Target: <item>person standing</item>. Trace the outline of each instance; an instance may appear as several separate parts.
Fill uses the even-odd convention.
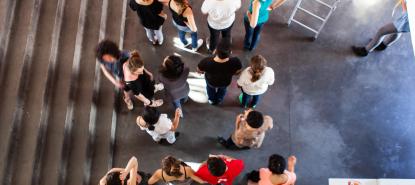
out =
[[[170,55],[165,58],[162,64],[159,69],[160,76],[158,74],[158,79],[164,86],[166,90],[168,95],[171,99],[175,108],[179,108],[181,112],[181,116],[183,117],[182,104],[187,101],[190,89],[188,84],[187,79],[189,75],[189,68],[184,64],[179,56],[174,55]]]
[[[206,86],[209,102],[210,104],[215,105],[222,103],[226,94],[227,88],[231,83],[233,75],[238,75],[241,71],[242,65],[240,60],[236,57],[230,57],[231,52],[229,40],[223,38],[216,49],[216,55],[212,57],[208,57],[201,60],[199,64],[197,69],[199,73],[205,73],[205,75],[207,86]]]
[[[208,14],[207,20],[210,33],[210,40],[206,42],[209,52],[213,53],[219,40],[220,34],[222,34],[222,38],[231,40],[231,30],[235,20],[235,13],[241,6],[241,0],[205,0],[202,5],[201,10],[203,14]]]
[[[122,68],[123,64],[128,60],[129,56],[129,51],[120,51],[118,45],[112,41],[108,40],[102,40],[97,46],[95,51],[96,53],[96,57],[100,65],[101,70],[106,78],[119,89],[123,90],[124,96],[124,101],[126,104],[128,109],[131,110],[133,109],[133,103],[129,95],[129,94],[125,88],[126,87],[124,79],[124,74]]]
[[[155,142],[160,143],[162,139],[166,139],[169,144],[175,143],[176,139],[180,133],[176,131],[179,125],[180,113],[179,109],[176,109],[175,116],[173,122],[168,118],[167,114],[162,114],[154,107],[150,107],[148,106],[144,108],[143,116],[138,116],[136,120],[136,124],[140,127],[141,130],[145,130],[152,138]]]
[[[265,137],[265,132],[273,128],[273,119],[269,116],[263,116],[260,112],[252,110],[253,109],[244,110],[244,114],[240,114],[236,117],[235,126],[235,131],[227,140],[221,137],[218,137],[218,142],[226,148],[229,149],[241,149],[260,148],[262,144]]]
[[[255,170],[249,173],[248,174],[248,185],[294,185],[296,181],[295,167],[297,160],[295,156],[290,156],[288,159],[288,165],[283,157],[277,154],[274,154],[269,157],[268,168],[262,168],[257,171]]]
[[[244,168],[244,163],[242,160],[227,156],[223,155],[210,155],[207,161],[202,163],[202,164],[197,171],[195,175],[212,185],[232,185],[235,178],[241,173]]]
[[[165,184],[174,185],[190,185],[193,181],[193,180],[199,183],[205,183],[205,182],[195,175],[193,169],[185,163],[171,156],[166,156],[162,161],[162,168],[155,171],[151,178],[149,179],[148,184],[150,185],[155,184],[159,181],[162,180]]]
[[[130,0],[129,5],[132,10],[136,12],[146,32],[147,37],[153,45],[160,45],[162,44],[164,39],[162,31],[162,26],[167,16],[163,11],[163,4],[156,0]]]
[[[144,106],[148,106],[157,107],[162,105],[163,103],[162,99],[154,100],[155,91],[156,92],[161,90],[165,87],[161,84],[155,84],[152,73],[144,68],[144,62],[137,51],[133,51],[130,55],[128,62],[125,62],[122,67],[124,72],[125,86],[125,91],[131,91],[137,99],[144,103]]]
[[[270,85],[273,85],[274,81],[275,81],[273,68],[267,67],[267,62],[265,58],[261,55],[257,55],[251,58],[250,66],[245,69],[241,74],[237,82],[241,88],[242,92],[242,106],[245,108],[252,107],[250,108],[255,108],[259,100],[261,95],[265,93]]]
[[[174,25],[177,29],[178,31],[179,37],[184,47],[186,47],[190,44],[191,44],[192,48],[192,51],[195,52],[201,47],[203,43],[203,39],[198,39],[197,28],[195,21],[193,12],[191,7],[188,2],[188,0],[158,0],[168,6],[171,11]],[[187,39],[186,38],[186,33],[190,33],[191,35],[191,43],[189,43]]]
[[[406,5],[406,0],[399,0],[399,5],[398,3],[393,12],[394,12],[397,6],[401,5],[403,10],[402,15],[398,19],[393,22],[389,23],[385,25],[379,29],[374,37],[367,45],[363,47],[353,46],[352,47],[353,52],[358,56],[363,57],[367,55],[374,50],[381,51],[385,49],[393,44],[401,37],[402,33],[410,32],[408,16]]]
[[[261,30],[262,30],[264,24],[268,21],[269,17],[269,12],[276,8],[277,8],[283,4],[286,0],[276,0],[273,4],[272,1],[274,0],[249,0],[251,1],[247,12],[245,16],[244,17],[244,24],[246,33],[244,41],[244,49],[251,51],[256,48],[257,44],[259,40]]]

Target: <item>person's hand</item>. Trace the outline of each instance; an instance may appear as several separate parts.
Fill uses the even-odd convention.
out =
[[[273,9],[270,5],[267,9],[268,11],[272,11]]]
[[[144,106],[148,106],[151,105],[152,101],[147,99],[147,100],[143,102],[144,104]]]
[[[162,12],[159,14],[158,15],[166,20],[167,18],[167,14],[163,12]]]
[[[123,81],[117,81],[115,84],[117,88],[122,89],[124,89],[125,85]]]
[[[123,170],[122,172],[121,170],[119,177],[121,181],[124,181],[125,180],[127,175],[128,175],[129,172],[125,170]]]
[[[181,108],[176,108],[175,113],[175,117],[177,117],[177,118],[181,116],[182,112]]]

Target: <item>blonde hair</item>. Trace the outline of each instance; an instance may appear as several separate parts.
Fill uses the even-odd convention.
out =
[[[251,62],[250,67],[251,67],[250,72],[252,76],[251,81],[254,82],[258,80],[261,76],[266,66],[267,62],[267,61],[264,57],[260,55],[257,55],[251,58]]]
[[[135,71],[140,68],[144,66],[144,63],[140,56],[138,51],[137,50],[133,50],[135,51],[130,52],[130,58],[128,60],[128,67],[130,71]]]

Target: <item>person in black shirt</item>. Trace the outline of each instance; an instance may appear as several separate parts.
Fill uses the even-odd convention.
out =
[[[216,55],[213,57],[209,57],[202,59],[198,65],[198,73],[205,73],[205,76],[207,84],[207,91],[209,102],[210,104],[215,105],[222,103],[226,93],[227,88],[231,83],[233,75],[237,75],[241,72],[242,66],[241,61],[236,57],[230,57],[231,52],[230,47],[230,39],[222,39],[218,45],[216,51]]]
[[[163,39],[162,26],[167,16],[168,15],[163,12],[163,4],[157,0],[130,0],[129,5],[132,10],[135,11],[140,19],[140,21],[144,28],[146,32],[146,34],[148,38],[153,44],[154,45],[160,45],[163,43]]]

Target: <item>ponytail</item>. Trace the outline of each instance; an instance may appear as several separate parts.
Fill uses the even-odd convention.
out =
[[[138,51],[137,50],[133,50],[135,51],[130,52],[130,58],[128,60],[128,67],[130,70],[131,71],[135,71],[139,68],[140,68],[144,66],[144,63]]]
[[[250,72],[252,76],[251,81],[254,82],[255,82],[260,79],[261,76],[265,68],[267,63],[266,59],[262,56],[261,55],[257,55],[251,58],[251,70],[248,72]]]

